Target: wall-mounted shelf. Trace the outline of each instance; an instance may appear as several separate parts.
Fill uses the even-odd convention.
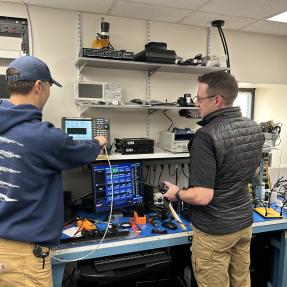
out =
[[[145,160],[152,159],[161,159],[165,158],[166,159],[185,158],[189,158],[189,153],[173,153],[166,151],[163,150],[155,146],[154,150],[155,152],[151,154],[133,154],[123,155],[119,153],[117,153],[113,151],[112,152],[109,156],[109,160],[137,160],[141,159],[142,160],[147,159]],[[106,160],[106,155],[100,155],[97,157],[97,161],[104,160]]]
[[[75,65],[79,67],[80,69],[84,67],[102,68],[111,69],[134,70],[140,71],[159,72],[183,73],[194,74],[202,74],[214,71],[229,70],[225,67],[215,67],[193,66],[186,66],[174,64],[155,63],[151,63],[134,61],[130,61],[107,59],[95,58],[79,57]]]
[[[129,109],[134,110],[132,109],[139,110],[137,109],[150,110],[180,110],[184,109],[191,110],[198,110],[198,107],[187,107],[173,106],[155,105],[157,106],[143,105],[109,105],[91,104],[77,104],[78,106],[83,107],[94,108],[113,109],[122,109],[126,110]]]
[[[77,105],[81,111],[81,113],[84,113],[87,109],[92,108],[110,109],[121,110],[141,110],[145,111],[147,110],[149,114],[153,113],[160,110],[173,110],[177,111],[182,110],[191,110],[198,111],[198,107],[185,107],[175,106],[167,105],[169,106],[159,105],[152,106],[150,105],[109,105],[89,104],[80,104],[78,103]]]

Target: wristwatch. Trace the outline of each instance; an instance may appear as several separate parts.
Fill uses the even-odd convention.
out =
[[[175,196],[177,200],[177,201],[181,201],[181,199],[179,193],[181,190],[178,190],[175,194]]]

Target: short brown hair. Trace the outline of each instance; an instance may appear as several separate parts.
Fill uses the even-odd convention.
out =
[[[35,84],[35,82],[33,81],[17,81],[7,80],[7,87],[10,95],[13,94],[19,94],[26,95],[31,91]],[[19,75],[19,72],[14,68],[8,68],[6,71],[6,75],[8,76]]]
[[[223,71],[218,71],[220,72],[213,72],[202,75],[197,78],[200,83],[204,83],[208,85],[208,89],[207,92],[208,96],[221,95],[223,98],[224,103],[227,105],[232,105],[237,96],[238,92],[238,86],[234,76],[228,73]]]

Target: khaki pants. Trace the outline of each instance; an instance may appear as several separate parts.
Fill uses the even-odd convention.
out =
[[[4,239],[0,239],[0,287],[52,287],[52,277],[50,256],[45,258],[45,265],[43,270],[43,259],[35,256],[32,251],[34,246],[30,243],[28,243],[13,241]],[[42,249],[44,252],[48,251],[48,248],[42,247]]]
[[[224,235],[212,235],[204,233],[193,227],[192,257],[192,265],[196,280],[199,287],[251,287],[249,270],[250,262],[250,243],[252,235],[252,226],[233,233]]]

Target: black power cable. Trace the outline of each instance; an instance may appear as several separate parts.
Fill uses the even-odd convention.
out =
[[[257,197],[253,189],[252,196],[253,200],[255,203],[255,207],[257,207],[257,202],[260,202],[263,207],[264,207],[265,211],[265,216],[269,215],[268,214],[268,212],[266,204],[261,199]]]
[[[156,178],[156,171],[157,167],[155,164],[153,167],[153,186],[155,186]]]
[[[179,184],[178,183],[179,175],[178,169],[178,165],[176,165],[175,168],[176,168],[175,173],[175,185]]]
[[[162,112],[163,114],[171,123],[168,129],[169,132],[172,127],[176,127],[176,126],[173,120],[166,114],[167,110],[163,110]]]
[[[158,186],[160,184],[160,180],[163,172],[164,167],[165,166],[161,164],[160,166],[161,170],[158,178]]]
[[[181,164],[182,171],[185,177],[188,179],[189,177],[185,172],[184,168],[185,164]]]
[[[229,68],[228,72],[230,73],[230,60],[228,48],[225,36],[223,31],[221,27],[225,25],[223,24],[226,23],[222,20],[215,20],[211,22],[212,26],[213,27],[217,27],[222,43],[226,57],[226,60],[227,68]]]
[[[268,208],[270,208],[271,204],[271,197],[272,193],[276,187],[280,186],[281,180],[283,179],[283,175],[282,177],[279,177],[276,182],[273,186],[270,191],[270,193],[268,201]]]
[[[149,176],[150,171],[150,167],[151,166],[147,165],[146,166],[147,171],[146,176],[143,181],[146,182]]]
[[[220,28],[218,27],[217,26],[218,30],[223,46],[225,55],[227,55],[227,51],[223,36],[221,32],[223,30],[218,29]],[[227,61],[227,58],[226,59]]]
[[[229,52],[225,36],[223,31],[221,27],[218,27],[219,32],[222,36],[223,40],[222,42],[225,44],[226,50],[227,60],[226,58],[227,64],[227,65],[230,69],[230,59]]]
[[[176,174],[176,168],[173,174],[171,172],[171,164],[168,164],[168,169],[170,177],[171,176],[175,176]]]

